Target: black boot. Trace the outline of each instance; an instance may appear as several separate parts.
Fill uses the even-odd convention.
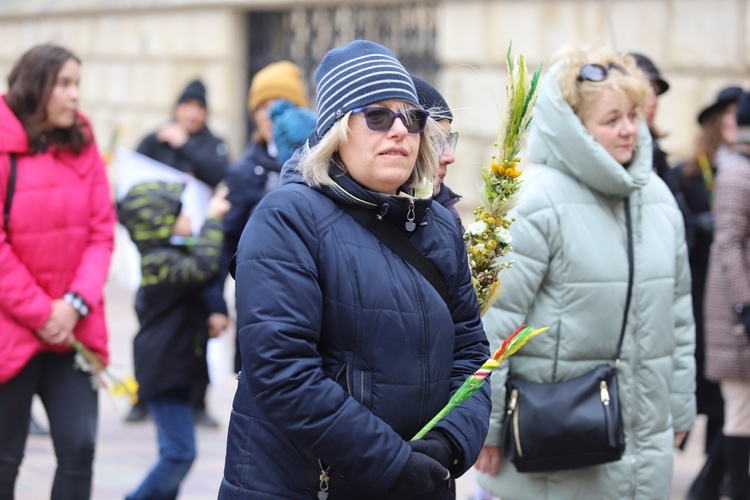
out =
[[[725,436],[723,440],[724,445],[726,466],[730,479],[732,500],[747,500],[749,491],[748,478],[748,469],[750,466],[750,437],[733,437]]]
[[[139,422],[147,420],[147,410],[144,403],[142,401],[138,401],[137,403],[132,406],[128,414],[125,418],[125,422]]]
[[[706,461],[702,469],[690,487],[687,494],[687,500],[719,500],[720,496],[720,486],[725,473],[724,462],[723,436],[719,435],[712,439],[712,446],[706,458]]]

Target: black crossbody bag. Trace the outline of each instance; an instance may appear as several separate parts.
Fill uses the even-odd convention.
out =
[[[607,363],[598,365],[592,370],[576,378],[558,383],[536,383],[510,377],[506,383],[506,416],[503,431],[503,451],[519,472],[542,472],[581,468],[619,460],[624,452],[625,444],[617,378],[617,372],[632,294],[633,280],[633,251],[632,228],[629,202],[626,198],[625,203],[629,273],[624,316],[613,364]]]

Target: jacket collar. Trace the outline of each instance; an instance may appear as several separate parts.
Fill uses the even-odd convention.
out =
[[[342,172],[337,166],[331,166],[331,176],[335,182],[332,186],[321,188],[322,192],[339,204],[346,204],[371,209],[376,217],[390,221],[399,229],[407,234],[411,234],[428,223],[428,214],[431,209],[432,200],[430,196],[422,197],[406,186],[402,186],[398,194],[394,195],[387,195],[369,190]]]
[[[435,202],[439,203],[446,208],[452,207],[462,200],[462,196],[456,193],[450,189],[447,185],[443,183],[439,192],[433,199]]]
[[[269,154],[267,144],[263,143],[254,143],[254,159],[256,163],[268,170],[277,172],[281,172],[281,166],[276,159]]]
[[[398,195],[387,195],[369,190],[344,174],[338,166],[331,166],[331,176],[334,181],[334,185],[316,189],[338,204],[347,204],[372,210],[373,216],[389,220],[399,229],[408,234],[413,234],[418,228],[427,224],[432,203],[432,187],[421,189],[416,193],[404,185]],[[300,148],[293,155],[282,167],[281,184],[296,183],[305,184],[297,168],[302,157],[304,148]]]

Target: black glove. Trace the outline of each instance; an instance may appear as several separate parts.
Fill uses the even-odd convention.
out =
[[[412,452],[406,464],[395,481],[389,488],[386,493],[386,498],[390,500],[399,500],[411,498],[428,493],[434,490],[440,482],[450,479],[450,474],[448,470],[440,465],[437,461],[424,454],[416,452]]]
[[[444,467],[450,470],[458,463],[454,449],[448,437],[444,432],[437,430],[431,430],[421,439],[407,442],[413,451],[425,454],[439,462]]]

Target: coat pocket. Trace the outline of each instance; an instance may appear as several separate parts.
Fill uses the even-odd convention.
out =
[[[372,372],[362,370],[355,368],[349,363],[344,363],[336,374],[335,381],[358,402],[366,407],[371,408],[372,400]]]

